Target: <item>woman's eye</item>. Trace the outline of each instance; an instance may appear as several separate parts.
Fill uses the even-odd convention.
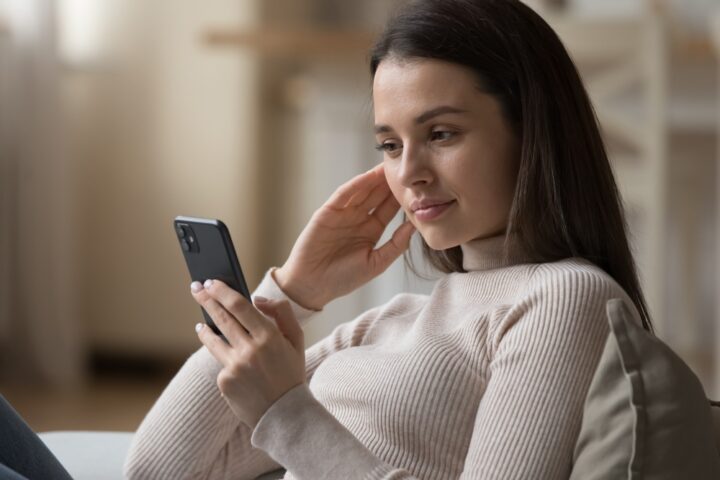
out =
[[[441,140],[439,141],[451,139],[454,134],[454,132],[448,131],[443,131],[439,130],[437,131],[433,131],[431,134],[431,140]]]
[[[390,153],[394,151],[398,148],[396,144],[391,142],[388,142],[376,145],[376,150]]]

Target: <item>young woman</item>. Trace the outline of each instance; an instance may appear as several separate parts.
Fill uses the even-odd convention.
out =
[[[311,219],[282,267],[270,269],[253,295],[253,305],[219,281],[191,285],[192,293],[227,337],[228,344],[199,323],[198,334],[203,346],[189,358],[140,425],[124,467],[128,478],[252,478],[282,466],[288,479],[527,479],[568,478],[585,397],[608,333],[604,304],[617,296],[634,306],[639,320],[649,330],[650,321],[628,246],[621,204],[592,108],[578,74],[557,36],[541,18],[517,0],[422,0],[410,4],[390,21],[371,54],[377,147],[384,152],[382,164],[342,185]],[[349,293],[380,274],[407,249],[415,229],[420,233],[426,259],[444,274],[429,296],[402,294],[346,323],[305,351],[301,326],[333,299]],[[8,403],[1,396],[0,476],[4,478],[70,478],[66,471]],[[407,218],[386,245],[374,248],[388,224],[401,208]]]
[[[549,479],[569,477],[586,394],[608,334],[605,308],[607,300],[619,297],[636,308],[638,319],[649,330],[650,321],[628,245],[621,203],[593,111],[576,69],[554,31],[530,9],[517,0],[424,0],[408,4],[388,25],[371,54],[376,141],[384,156],[380,165],[342,185],[314,215],[283,265],[270,270],[254,293],[252,304],[218,280],[192,284],[192,296],[207,310],[229,341],[225,343],[208,328],[197,325],[202,347],[188,359],[139,427],[124,470],[129,478],[252,478],[281,466],[288,470],[285,478],[312,479]],[[301,326],[333,299],[351,292],[381,273],[407,249],[415,229],[419,232],[427,259],[444,274],[429,296],[404,293],[335,328],[328,336],[305,351]],[[384,246],[374,248],[389,222],[401,208],[407,219]]]
[[[383,163],[341,186],[311,219],[282,267],[270,269],[253,295],[253,305],[218,280],[190,286],[195,299],[209,312],[230,343],[198,324],[202,347],[189,358],[139,427],[124,469],[128,478],[252,478],[282,466],[288,479],[462,479],[568,478],[585,397],[608,333],[604,304],[617,296],[635,307],[638,320],[650,331],[650,321],[628,246],[621,204],[592,108],[578,74],[557,36],[541,18],[517,0],[422,0],[410,4],[390,21],[371,54],[376,139]],[[333,299],[351,292],[381,273],[407,249],[415,229],[420,234],[426,259],[444,274],[429,296],[402,294],[338,327],[328,336],[305,351],[301,326]],[[0,478],[70,478],[66,471],[8,403],[0,396]],[[387,244],[374,248],[388,224],[401,208],[407,218]]]

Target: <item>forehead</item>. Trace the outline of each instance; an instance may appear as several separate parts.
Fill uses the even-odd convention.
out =
[[[394,59],[390,58],[382,61],[378,67],[373,82],[373,101],[376,119],[390,111],[395,115],[401,110],[423,109],[429,106],[444,104],[454,105],[458,107],[466,106],[479,94],[477,77],[471,69],[455,63],[432,59]]]

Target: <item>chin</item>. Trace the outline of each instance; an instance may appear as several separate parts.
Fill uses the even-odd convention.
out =
[[[455,247],[461,244],[461,242],[451,236],[446,235],[441,232],[425,232],[421,230],[420,232],[422,237],[431,249],[436,250],[444,250]]]

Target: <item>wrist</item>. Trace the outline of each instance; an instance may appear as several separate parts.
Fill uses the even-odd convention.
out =
[[[302,288],[298,288],[299,283],[293,276],[288,274],[282,267],[271,270],[271,274],[275,282],[282,291],[287,296],[297,304],[306,309],[320,311],[327,302],[323,301]]]

